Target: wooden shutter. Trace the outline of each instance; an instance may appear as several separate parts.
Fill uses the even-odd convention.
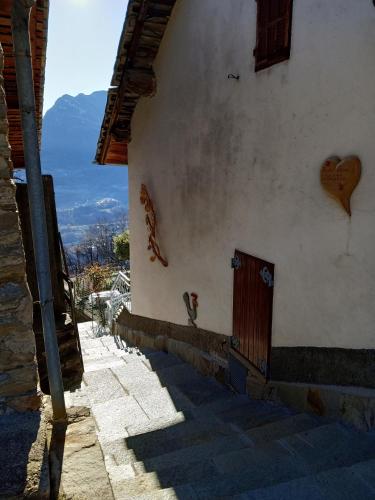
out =
[[[292,7],[293,0],[257,0],[257,37],[256,48],[254,49],[255,63],[255,72],[290,58],[291,37]]]

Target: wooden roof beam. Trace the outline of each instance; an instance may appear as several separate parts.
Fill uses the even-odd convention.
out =
[[[115,130],[115,125],[118,119],[119,111],[120,106],[125,93],[128,80],[125,69],[131,68],[133,59],[139,44],[139,40],[141,35],[143,26],[145,20],[148,4],[149,6],[149,0],[141,0],[140,7],[131,42],[130,47],[127,52],[127,58],[124,66],[124,70],[114,106],[114,111],[112,114],[110,122],[104,142],[103,147],[103,153],[98,163],[103,163],[103,155],[107,153],[109,145],[110,145],[112,130]],[[129,134],[130,136],[130,129]]]
[[[121,163],[121,148],[123,148],[122,164],[127,164],[127,146],[131,138],[131,120],[140,97],[148,97],[154,95],[156,90],[156,79],[152,66],[156,56],[176,0],[129,0],[128,8],[123,30],[120,41],[111,84],[114,88],[109,89],[107,103],[99,138],[95,161],[100,164],[110,163],[114,158],[117,164]]]

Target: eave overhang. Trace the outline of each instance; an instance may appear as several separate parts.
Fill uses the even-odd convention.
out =
[[[7,107],[7,116],[9,124],[9,140],[11,147],[11,155],[14,168],[24,168],[24,152],[21,121],[18,98],[15,64],[11,25],[11,14],[12,0],[1,0],[0,5],[0,40],[4,53],[4,68],[3,73]],[[30,37],[31,41],[34,87],[38,131],[41,138],[44,85],[48,23],[49,0],[37,0],[31,11],[30,24]]]
[[[176,0],[129,0],[124,26],[120,40],[110,89],[108,90],[107,103],[98,141],[95,162],[102,165],[108,164],[123,165],[128,164],[128,145],[131,139],[131,122],[135,109],[140,98],[153,96],[156,91],[156,82],[153,68],[153,64],[157,54]]]

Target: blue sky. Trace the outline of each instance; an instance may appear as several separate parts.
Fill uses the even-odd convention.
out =
[[[76,95],[81,92],[87,94],[97,90],[105,90],[109,87],[118,44],[125,17],[128,0],[50,0],[50,5],[44,106],[44,113],[48,110],[60,96],[65,94]]]

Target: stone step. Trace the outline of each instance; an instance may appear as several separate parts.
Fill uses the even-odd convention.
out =
[[[155,431],[177,425],[180,423],[193,418],[189,412],[183,412],[181,411],[172,416],[162,417],[144,422],[138,422],[127,427],[127,436],[133,436]]]
[[[102,403],[92,405],[92,412],[96,422],[99,431],[98,435],[101,442],[113,440],[128,436],[128,427],[133,425],[146,424],[149,422],[149,418],[135,399],[131,396],[125,396]]]
[[[311,474],[311,472],[305,464],[299,457],[294,455],[288,450],[283,447],[280,443],[276,441],[260,447],[250,448],[221,454],[212,459],[218,470],[222,474],[221,479],[210,482],[199,484],[194,486],[206,499],[219,494],[225,496],[234,495],[248,490],[265,487],[281,482],[293,480]],[[220,488],[224,489],[220,494]]]
[[[310,471],[307,463],[302,460],[299,454],[289,443],[297,443],[304,447],[315,450],[315,452],[321,451],[320,447],[316,447],[311,443],[314,439],[313,433],[315,433],[315,441],[317,441],[317,436],[323,436],[322,441],[327,440],[332,443],[337,445],[341,440],[347,438],[348,432],[343,428],[336,428],[338,424],[329,424],[329,425],[291,436],[261,446],[228,453],[222,456],[215,457],[213,460],[221,472],[233,475],[243,473],[253,467],[256,469],[260,467],[267,469],[267,467],[272,466],[272,461],[281,462],[285,459],[295,459],[302,466],[304,471]],[[300,439],[303,435],[305,439]]]
[[[178,465],[185,465],[194,462],[208,460],[215,456],[232,451],[237,451],[253,445],[250,441],[244,434],[236,434],[230,436],[226,436],[201,444],[184,448],[168,453],[140,461],[132,464],[137,474],[140,474],[144,472],[157,471]]]
[[[100,338],[100,339],[103,345],[109,348],[117,347],[119,350],[128,351],[130,352],[130,348],[126,345],[126,343],[120,341],[117,337],[110,335],[105,335]]]
[[[134,356],[126,351],[121,349],[109,347],[108,349],[109,351],[110,352],[119,357],[122,357],[126,363],[130,362],[133,358]],[[146,357],[142,356],[137,356],[136,360],[139,361],[139,360],[144,361],[146,360]]]
[[[366,461],[375,456],[375,444],[364,434],[349,431],[339,424],[330,424],[291,436],[262,446],[240,450],[214,457],[213,460],[219,471],[229,480],[223,495],[233,495],[242,491],[251,490],[271,486],[277,483],[285,482],[344,466],[350,466],[360,461]],[[222,484],[221,480],[213,485],[202,484],[197,486],[203,497],[214,494]]]
[[[212,379],[201,377],[197,379],[191,378],[192,379],[187,378],[182,382],[175,382],[175,384],[170,384],[176,386],[181,393],[183,394],[196,406],[206,405],[217,401],[228,396],[228,390],[223,386]]]
[[[173,398],[173,393],[168,389],[164,387],[160,388],[156,388],[148,391],[132,391],[133,396],[151,421],[152,420],[162,417],[172,416],[180,411],[188,408],[183,401],[178,399],[176,393]]]
[[[159,381],[158,376],[148,368],[142,360],[137,360],[130,363],[126,362],[126,356],[123,360],[122,365],[117,367],[113,368],[113,372],[124,386],[128,384],[133,384],[135,385],[140,383],[144,380],[150,383],[153,380],[158,381],[158,385],[162,385]]]
[[[114,356],[123,358],[125,364],[126,357],[129,356],[126,352],[118,349],[105,347],[105,348],[100,349],[96,348],[92,349],[86,349],[84,353],[84,358],[88,360],[90,359],[91,360],[100,359],[103,357]]]
[[[83,354],[84,367],[84,371],[87,372],[103,370],[103,369],[110,368],[120,367],[124,365],[124,360],[120,357],[112,355],[108,351],[108,356],[102,357],[99,359],[88,359],[86,360]]]
[[[145,405],[145,411],[149,413],[150,418],[157,418],[167,413],[168,407],[173,406],[175,411],[185,410],[194,408],[193,404],[177,387],[173,386],[164,387],[155,373],[140,371],[141,376],[137,378],[129,374],[128,367],[113,368],[112,372],[127,393],[131,394],[138,400],[141,405]]]
[[[255,467],[249,467],[247,473],[235,474],[225,474],[213,480],[204,480],[191,485],[199,499],[224,498],[239,500],[336,500],[368,500],[375,499],[375,493],[366,483],[358,478],[347,479],[342,483],[347,485],[335,490],[333,479],[339,481],[346,469],[337,469],[337,477],[333,478],[333,473],[328,471],[316,476],[309,474],[307,470],[300,466],[297,460],[289,458],[283,460],[275,467],[264,466],[263,470]],[[320,484],[325,480],[325,490]],[[345,494],[346,489],[349,494]]]
[[[371,460],[360,462],[352,466],[351,469],[363,479],[367,484],[371,486],[375,492],[375,459],[371,459]]]
[[[85,389],[81,387],[80,389],[76,389],[75,391],[66,391],[64,394],[66,406],[67,408],[81,406],[88,407],[90,406],[90,402]]]
[[[130,393],[142,393],[152,390],[159,389],[159,390],[163,388],[163,386],[157,376],[157,375],[151,372],[143,365],[145,367],[138,370],[138,377],[135,377],[131,372],[128,365],[124,365],[113,368],[112,371],[123,387]]]
[[[210,403],[204,403],[196,407],[193,411],[194,415],[199,416],[201,412],[210,413],[222,421],[230,423],[230,422],[234,422],[239,418],[245,418],[250,415],[255,415],[274,414],[281,410],[282,416],[288,417],[292,412],[284,407],[268,402],[251,400],[248,396],[244,395],[232,394],[226,391],[226,395],[222,397],[220,396]]]
[[[176,356],[172,354],[168,354],[162,351],[158,351],[153,353],[146,356],[147,360],[146,364],[149,366],[152,371],[157,371],[168,368],[178,365],[185,364],[182,360]]]
[[[155,457],[193,446],[214,441],[215,439],[227,436],[234,436],[238,433],[237,429],[230,425],[210,420],[195,420],[186,421],[170,427],[152,432],[129,437],[122,440],[109,451],[116,464],[128,464],[134,461],[134,456],[138,462]]]
[[[168,447],[167,441],[174,441],[178,447],[178,439],[182,442],[186,425],[186,433],[193,432],[194,427],[204,432],[204,428],[211,428],[217,424],[224,428],[224,424],[210,414],[202,414],[200,418],[196,419],[189,410],[184,412],[179,412],[173,416],[163,417],[127,427],[125,431],[118,437],[115,432],[113,436],[101,434],[103,438],[101,443],[104,455],[108,461],[114,465],[127,464],[138,461],[135,451],[140,455],[143,449],[138,443],[145,442],[146,450],[154,445],[156,449],[159,442],[165,440]],[[136,445],[134,441],[130,445],[127,441],[134,438],[138,440]],[[233,428],[233,432],[237,431]]]
[[[207,499],[220,498],[224,499],[240,498],[241,493],[248,491],[249,487],[248,483],[250,477],[243,475],[242,476],[222,474],[221,476],[212,478],[205,478],[204,480],[195,482],[190,485],[192,488],[197,498],[202,499]],[[300,498],[296,497],[295,500],[306,500],[305,497]],[[274,500],[279,500],[276,496]],[[287,500],[294,500],[294,498],[291,498]],[[263,483],[267,483],[265,479]]]
[[[293,415],[277,421],[254,428],[250,429],[246,433],[256,445],[263,445],[269,442],[288,436],[315,428],[324,424],[324,420],[322,418],[302,413],[301,414]]]
[[[289,446],[295,442],[308,444],[310,448],[316,448],[327,447],[329,443],[335,444],[342,439],[359,437],[363,436],[364,434],[356,431],[338,422],[330,422],[326,423],[323,419],[323,425],[312,429],[296,433],[295,435],[281,439],[280,442]]]
[[[211,412],[216,415],[229,410],[233,410],[237,408],[240,408],[246,405],[251,401],[247,395],[242,395],[231,393],[226,390],[226,394],[222,396],[211,402],[201,404],[196,411],[202,410],[207,412]]]
[[[351,467],[349,468],[337,468],[322,472],[314,476],[314,479],[322,493],[323,498],[329,500],[335,500],[339,499],[344,500],[365,500],[375,499],[375,490]]]
[[[133,478],[120,480],[118,475],[116,485],[117,490],[122,489],[130,498],[136,498],[147,493],[155,492],[161,489],[170,488],[174,488],[189,484],[193,486],[194,482],[202,481],[208,478],[212,479],[219,476],[217,469],[208,459],[202,462],[195,462],[177,465],[172,467],[165,468],[156,472],[147,472],[140,474]]]
[[[325,425],[321,427],[287,437],[281,439],[279,442],[297,456],[309,467],[312,472],[318,472],[339,467],[347,467],[359,462],[370,460],[375,458],[375,436],[360,432],[347,429],[341,424],[336,423]]]
[[[144,363],[140,364],[134,362],[130,365],[125,365],[114,367],[113,372],[126,390],[130,393],[136,395],[141,395],[166,386],[172,398],[176,397],[176,402],[183,404],[178,409],[182,409],[215,401],[220,398],[227,397],[228,391],[214,381],[209,379],[205,379],[196,375],[194,371],[183,363],[155,372],[150,371]],[[175,378],[171,377],[171,370],[175,370]]]
[[[217,415],[224,421],[232,421],[242,417],[245,415],[260,415],[268,413],[274,413],[280,411],[284,413],[293,414],[293,412],[285,407],[273,402],[266,401],[252,400],[248,397],[247,401],[242,404],[235,405],[226,409],[217,411]]]
[[[153,472],[146,472],[142,473],[142,470],[147,470],[147,460],[143,465],[135,464],[135,469],[138,474],[136,477],[128,480],[119,481],[118,489],[129,495],[123,498],[141,498],[148,492],[148,498],[153,498],[152,494],[156,494],[160,488],[177,487],[189,485],[195,492],[198,498],[215,498],[225,496],[231,497],[242,491],[247,490],[253,481],[250,480],[251,474],[231,475],[221,473],[212,461],[206,459],[199,462],[186,462],[173,466],[159,468]],[[299,468],[295,460],[289,462],[289,469],[284,467],[282,478],[289,478],[291,474],[299,476],[304,474],[307,470]],[[262,470],[263,483],[270,480],[269,470]],[[278,449],[273,456],[276,462],[278,458]],[[260,482],[258,469],[258,481],[256,484]],[[298,470],[293,470],[292,465]],[[282,450],[283,455],[286,450]]]
[[[365,462],[349,468],[337,468],[328,470],[315,475],[310,475],[287,482],[280,483],[270,487],[253,490],[233,497],[236,500],[288,500],[292,499],[317,500],[371,500],[375,499],[375,489],[362,478],[356,471],[355,467],[368,467],[369,462]],[[372,469],[374,464],[369,464]]]
[[[113,489],[115,499],[121,500],[125,500],[137,498],[139,500],[198,500],[193,488],[189,485],[178,486],[174,488],[160,489],[155,489],[135,497],[130,494],[121,484],[114,484]]]
[[[127,444],[133,449],[137,449],[144,459],[153,457],[181,449],[209,442],[215,439],[228,436],[237,436],[238,432],[233,426],[210,420],[202,420],[194,419],[175,426],[145,435],[128,437]]]
[[[84,338],[80,337],[80,341],[81,347],[83,350],[90,349],[102,349],[105,347],[104,346],[100,338],[87,338],[89,337]]]
[[[126,364],[138,363],[139,362],[146,363],[147,365],[147,357],[139,351],[129,350],[119,350],[119,352],[123,353]]]
[[[281,421],[290,417],[293,414],[287,409],[279,408],[275,408],[272,410],[262,409],[264,410],[258,410],[254,408],[249,411],[244,411],[243,414],[235,417],[227,416],[224,418],[219,414],[219,418],[226,422],[230,423],[236,426],[244,431],[246,431],[272,423]]]
[[[301,500],[329,500],[325,497],[323,497],[321,492],[314,479],[310,476],[306,476],[286,482],[284,482],[268,487],[245,492],[231,497],[234,500]]]
[[[165,368],[160,369],[155,372],[163,385],[175,385],[184,384],[188,382],[198,381],[202,379],[202,376],[190,365],[184,362],[183,363]]]
[[[180,390],[178,386],[169,385],[166,388],[171,397],[174,402],[176,409],[185,411],[189,411],[195,417],[194,411],[195,413],[196,407],[194,404],[189,398],[189,397]],[[209,413],[204,411],[200,414],[206,415]],[[199,419],[199,414],[198,417]]]
[[[91,404],[99,404],[128,395],[128,394],[110,369],[103,369],[103,370],[84,373],[83,379],[86,385],[86,392]]]
[[[213,379],[202,377],[194,368],[175,356],[163,352],[138,350],[124,345],[118,349],[115,337],[105,336],[98,339],[84,339],[87,370],[84,391],[92,401],[102,449],[116,499],[139,498],[155,500],[173,498],[245,498],[270,500],[297,499],[309,500],[336,499],[335,490],[340,492],[339,498],[352,500],[372,498],[375,480],[375,437],[364,436],[344,427],[310,415],[295,413],[274,403],[253,401],[247,397],[234,394]],[[340,480],[340,475],[345,474],[345,481]]]

